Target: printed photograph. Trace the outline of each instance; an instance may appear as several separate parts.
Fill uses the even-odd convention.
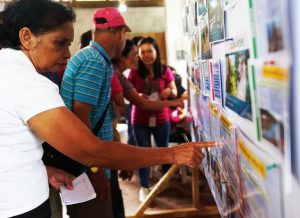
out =
[[[215,188],[211,190],[215,192],[213,195],[215,196],[215,198],[217,206],[219,206],[223,205],[222,202],[222,183],[221,172],[222,170],[220,165],[218,162],[217,158],[216,158],[213,156],[211,156],[210,159],[210,167],[212,186]]]
[[[199,33],[200,32],[196,31],[195,30],[194,35],[191,41],[191,52],[192,60],[194,61],[198,60],[199,53],[200,51],[199,52],[200,48],[200,42]]]
[[[201,57],[203,60],[208,59],[212,58],[211,57],[211,50],[209,38],[209,31],[208,24],[206,21],[205,24],[201,30]]]
[[[209,29],[209,41],[212,42],[218,41],[224,39],[225,35],[223,34],[225,33],[224,28],[224,17],[223,0],[210,0],[208,3],[208,9]]]
[[[224,0],[224,7],[225,11],[227,9],[225,8],[232,7],[240,0]]]
[[[226,55],[226,100],[225,105],[232,110],[241,116],[250,120],[252,120],[251,97],[250,92],[248,75],[247,70],[248,70],[247,61],[249,58],[249,49],[227,54]]]
[[[191,46],[191,57],[193,61],[197,60],[197,53],[196,42],[193,40],[192,39]]]
[[[210,88],[211,90],[210,84],[211,86],[210,78],[209,65],[209,61],[207,60],[205,60],[201,62],[202,67],[202,71],[204,80],[204,89],[203,93],[208,96],[210,95]]]
[[[265,139],[271,143],[275,146],[283,153],[284,153],[284,128],[283,123],[279,121],[268,111],[264,109],[260,109],[261,118],[262,136]]]
[[[189,28],[188,23],[188,7],[186,6],[185,5],[184,12],[182,26],[183,24],[183,30],[185,35],[188,35],[189,31],[188,26]]]
[[[284,48],[283,35],[283,18],[280,10],[282,6],[279,0],[267,0],[266,3],[269,6],[266,8],[267,12],[267,19],[266,26],[268,41],[268,50],[270,53],[279,51],[283,49]]]
[[[200,81],[201,83],[200,78],[200,71],[199,67],[198,62],[195,62],[194,67],[194,84],[197,85],[198,88],[200,88]]]
[[[283,41],[283,32],[282,28],[281,23],[278,19],[278,21],[273,20],[275,21],[268,22],[267,25],[268,46],[268,49],[270,53],[282,50],[284,48]]]
[[[199,0],[197,1],[198,5],[198,15],[200,16],[206,13],[207,11],[207,0]]]

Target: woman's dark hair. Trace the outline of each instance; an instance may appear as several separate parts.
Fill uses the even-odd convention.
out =
[[[41,35],[54,30],[60,27],[64,23],[69,21],[74,22],[76,17],[75,13],[71,7],[62,5],[62,4],[54,2],[50,0],[15,0],[7,4],[1,16],[0,29],[0,48],[12,48],[20,51],[20,46],[19,31],[24,27],[28,28],[37,36]]]
[[[135,45],[138,45],[138,42],[144,37],[140,36],[135,36],[131,39],[132,41]]]
[[[123,50],[121,54],[123,57],[127,57],[133,46],[135,46],[135,44],[130,40],[126,39],[125,45]]]
[[[139,47],[144,44],[148,43],[152,45],[156,51],[157,56],[155,61],[153,64],[153,66],[154,78],[157,79],[161,78],[162,75],[166,69],[166,67],[161,64],[161,60],[159,48],[155,40],[151,37],[145,37],[147,38],[142,38],[138,43],[138,47]],[[146,79],[149,73],[144,63],[139,59],[138,73],[139,75],[142,79]]]
[[[83,48],[89,45],[89,44],[92,39],[92,30],[89,30],[85,32],[80,36],[80,48]]]

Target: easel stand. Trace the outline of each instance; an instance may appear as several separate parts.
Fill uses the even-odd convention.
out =
[[[178,171],[179,167],[177,165],[173,165],[168,171],[159,181],[151,191],[144,202],[140,205],[135,214],[131,216],[127,216],[126,218],[149,218],[147,217],[156,218],[173,218],[197,216],[198,217],[213,215],[219,214],[217,208],[214,206],[207,206],[203,207],[200,206],[199,189],[199,171],[197,168],[193,169],[192,178],[192,189],[193,207],[189,208],[173,209],[153,211],[145,212],[154,199],[161,191],[169,181],[172,176]]]

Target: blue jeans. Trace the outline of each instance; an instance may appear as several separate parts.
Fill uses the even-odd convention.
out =
[[[154,138],[155,141],[158,147],[167,147],[169,142],[170,128],[170,122],[166,122],[162,124],[155,127],[144,126],[138,125],[134,125],[133,127],[135,138],[137,142],[137,145],[143,147],[151,147],[151,134],[153,134]],[[148,186],[149,168],[140,168],[139,171],[140,182],[140,186],[143,187],[147,188]],[[162,165],[162,169],[163,173],[167,172],[168,168],[169,170],[170,165],[166,164],[168,165]]]
[[[137,144],[133,131],[133,127],[131,123],[131,115],[132,105],[130,102],[130,104],[125,106],[125,113],[126,123],[128,127],[128,131],[127,129],[128,135],[128,139],[127,144],[133,145],[137,145]]]

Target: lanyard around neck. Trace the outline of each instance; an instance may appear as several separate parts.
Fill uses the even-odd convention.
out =
[[[157,91],[157,79],[156,81],[153,76],[153,79],[150,83],[150,80],[148,76],[145,78],[145,82],[147,89],[147,95],[149,95],[156,91]]]

